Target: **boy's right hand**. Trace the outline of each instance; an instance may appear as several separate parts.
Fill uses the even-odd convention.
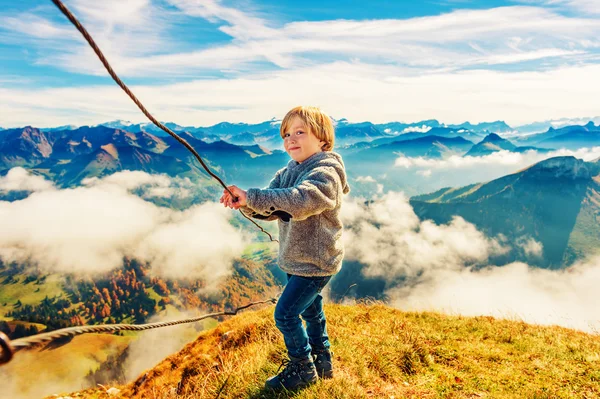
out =
[[[238,209],[242,206],[246,206],[246,191],[245,191],[234,185],[230,185],[232,186],[228,186],[229,191],[227,190],[224,190],[223,195],[220,200],[220,203],[223,203],[224,205],[233,209]],[[234,199],[229,192],[230,192],[237,197],[237,201],[234,202]]]

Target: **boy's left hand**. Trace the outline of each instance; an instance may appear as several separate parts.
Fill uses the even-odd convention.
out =
[[[241,189],[234,185],[228,186],[228,188],[234,196],[238,198],[238,201],[234,202],[232,197],[230,193],[226,190],[224,190],[223,195],[220,200],[220,202],[229,207],[233,209],[238,209],[242,206],[246,206],[246,200],[247,196],[246,191]]]

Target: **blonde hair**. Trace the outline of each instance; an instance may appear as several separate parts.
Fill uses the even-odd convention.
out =
[[[288,112],[282,121],[280,129],[280,134],[283,139],[286,132],[290,127],[292,120],[296,117],[300,118],[311,132],[320,140],[326,142],[322,147],[322,151],[332,151],[335,140],[335,134],[333,124],[330,118],[319,107],[303,106],[297,106]]]

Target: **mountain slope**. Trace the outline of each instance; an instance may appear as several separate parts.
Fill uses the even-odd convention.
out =
[[[491,133],[480,142],[474,145],[464,156],[485,156],[503,150],[513,152],[524,152],[532,150],[539,152],[548,152],[550,149],[531,147],[533,146],[517,146],[508,140],[502,138],[495,133]]]
[[[591,121],[585,125],[571,125],[556,129],[551,127],[546,132],[533,135],[526,136],[518,140],[525,145],[534,145],[538,147],[549,148],[566,148],[574,150],[584,147],[588,147],[600,145],[600,126],[597,126]]]
[[[411,140],[432,136],[448,138],[455,138],[459,137],[468,141],[477,142],[481,141],[483,136],[473,132],[463,129],[456,129],[444,127],[435,127],[423,133],[419,132],[412,132],[401,134],[396,136],[377,139],[372,142],[372,146],[378,146],[395,142]]]
[[[53,157],[60,159],[70,159],[77,155],[88,154],[96,150],[105,145],[112,144],[119,147],[131,146],[140,148],[149,151],[160,153],[166,148],[165,142],[161,139],[153,135],[143,132],[131,132],[120,129],[109,128],[104,126],[92,127],[85,126],[72,131],[53,132],[57,137],[56,141],[53,146]]]
[[[0,134],[0,169],[18,166],[32,166],[48,158],[53,153],[52,145],[45,134],[38,129],[28,126],[24,128],[4,130]]]
[[[80,155],[65,163],[57,163],[50,168],[50,172],[63,184],[67,186],[80,183],[84,179],[90,177],[102,177],[123,170],[138,170],[150,173],[164,173],[171,176],[184,176],[188,174],[193,174],[193,169],[187,164],[178,159],[167,155],[157,154],[137,147],[129,146],[118,147],[109,143],[90,153]]]
[[[50,131],[43,132],[38,129],[29,127],[4,131],[0,134],[0,176],[17,165],[34,169],[63,187],[79,183],[84,177],[100,177],[121,170],[139,170],[151,173],[165,173],[172,176],[181,175],[193,178],[197,176],[204,178],[208,176],[197,160],[184,146],[171,136],[161,138],[143,131],[131,132],[116,128],[103,126],[90,127],[86,126],[74,130]],[[197,138],[186,132],[180,132],[180,136],[186,140],[203,158],[211,170],[219,176],[235,184],[246,186],[264,186],[279,168],[286,165],[288,158],[284,152],[271,150],[256,144],[249,146],[234,145],[221,140],[206,142]],[[122,122],[116,121],[116,125]]]
[[[513,131],[513,129],[503,121],[497,121],[493,122],[485,122],[477,124],[472,124],[469,122],[465,122],[461,124],[457,125],[449,125],[449,127],[454,128],[460,128],[469,130],[480,133],[490,132],[495,133],[508,133]]]
[[[508,140],[502,138],[496,134],[492,133],[487,136],[480,142],[474,145],[464,156],[482,156],[491,154],[491,153],[503,150],[514,151],[517,147]]]
[[[449,138],[436,136],[420,135],[420,137],[410,140],[398,141],[367,148],[349,153],[347,163],[357,162],[361,163],[365,162],[376,163],[380,165],[392,162],[401,155],[409,157],[416,157],[420,156],[433,158],[437,158],[455,153],[462,154],[472,147],[473,143],[460,137]]]
[[[448,223],[453,216],[457,215],[474,224],[488,235],[493,236],[503,234],[513,243],[523,237],[532,237],[543,245],[543,256],[539,261],[545,267],[558,267],[566,262],[568,264],[584,253],[584,247],[600,245],[600,230],[589,228],[582,229],[584,225],[598,226],[600,219],[600,184],[594,179],[600,172],[599,164],[588,163],[573,157],[554,157],[538,163],[520,172],[497,179],[490,182],[461,188],[444,189],[435,193],[411,198],[410,202],[418,216],[425,219],[432,219],[438,223]],[[520,260],[525,260],[522,253],[514,253],[510,255]],[[572,240],[572,234],[579,235],[578,241]]]
[[[600,337],[558,327],[544,327],[486,317],[449,316],[433,313],[404,312],[378,304],[374,305],[326,305],[329,332],[332,338],[336,375],[333,379],[321,381],[300,392],[275,395],[263,390],[264,381],[276,372],[284,351],[283,341],[272,319],[273,308],[245,312],[224,322],[214,329],[201,333],[196,340],[143,374],[134,382],[121,387],[120,397],[133,398],[162,397],[193,398],[335,398],[446,397],[465,398],[488,397],[498,398],[537,397],[544,391],[550,397],[597,397],[600,393],[597,381],[600,377],[599,368]],[[86,398],[105,397],[102,389],[96,388],[74,394]]]

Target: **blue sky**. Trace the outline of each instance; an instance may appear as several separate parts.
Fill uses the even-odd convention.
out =
[[[199,126],[226,120],[233,122],[257,122],[280,116],[297,104],[319,105],[334,117],[358,121],[413,121],[434,118],[450,123],[504,120],[514,125],[550,119],[598,116],[600,84],[600,0],[487,0],[361,1],[199,0],[67,0],[63,1],[85,25],[122,78],[159,119]],[[55,126],[63,124],[92,124],[116,119],[144,122],[144,117],[112,81],[81,37],[49,0],[0,1],[0,126]]]

